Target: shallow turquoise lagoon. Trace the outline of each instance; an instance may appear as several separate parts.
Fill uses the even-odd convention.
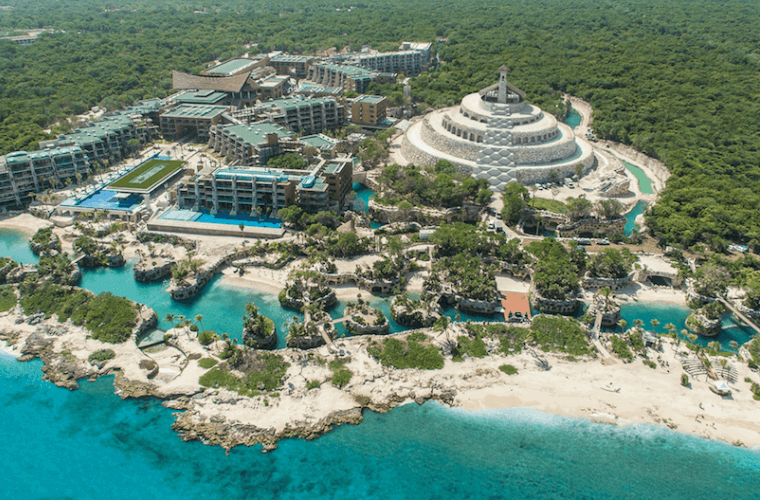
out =
[[[113,500],[262,499],[490,499],[513,498],[566,499],[712,499],[717,498],[754,499],[760,485],[760,453],[680,435],[666,429],[644,426],[620,428],[521,409],[471,412],[446,408],[435,402],[402,406],[384,415],[365,412],[365,421],[358,426],[343,426],[314,441],[286,440],[273,452],[262,454],[260,448],[235,448],[227,455],[221,448],[183,442],[171,429],[172,412],[151,399],[123,401],[113,393],[112,376],[93,383],[83,382],[79,390],[71,392],[41,380],[41,362],[22,363],[0,356],[0,418],[6,430],[0,443],[4,472],[0,477],[3,498],[92,500],[106,498]]]
[[[625,213],[626,223],[624,229],[624,234],[629,237],[633,232],[633,230],[638,228],[635,222],[636,218],[645,211],[648,204],[647,202],[642,200],[637,203],[626,215]]]
[[[652,182],[646,175],[641,168],[638,167],[627,162],[623,162],[626,169],[628,169],[637,178],[639,186],[641,193],[646,194],[653,194],[652,186]]]
[[[4,474],[0,475],[0,490],[5,498],[44,499],[239,499],[301,499],[364,498],[368,499],[445,498],[596,498],[752,499],[760,486],[760,453],[684,436],[665,429],[643,426],[618,428],[521,409],[473,412],[446,408],[434,402],[402,406],[384,415],[365,412],[365,420],[360,426],[344,426],[314,441],[285,440],[276,451],[262,455],[259,447],[233,449],[227,456],[221,448],[183,442],[171,429],[172,412],[151,399],[123,401],[113,393],[112,376],[90,383],[83,381],[80,390],[71,392],[42,381],[41,361],[22,363],[0,355],[0,418],[5,430],[0,445]],[[283,323],[295,313],[279,308],[276,296],[222,286],[217,277],[194,302],[176,303],[164,292],[165,283],[140,284],[133,281],[130,265],[121,269],[85,271],[82,285],[96,292],[107,290],[152,305],[162,317],[168,312],[189,316],[203,313],[203,327],[238,335],[245,303],[253,299],[264,313]],[[0,232],[0,251],[21,261],[36,262],[22,234]],[[671,321],[679,327],[683,310],[665,305],[656,314],[662,325]],[[623,318],[649,320],[643,313],[653,307],[635,304],[623,310]],[[388,312],[389,298],[375,298],[370,303]],[[339,316],[345,304],[339,304],[332,313]]]
[[[165,290],[168,285],[168,280],[149,283],[138,283],[133,279],[132,262],[119,269],[84,269],[80,286],[96,293],[107,291],[150,306],[156,311],[161,322],[159,326],[165,329],[170,328],[170,323],[163,321],[167,314],[182,315],[189,319],[193,319],[199,314],[203,316],[199,326],[220,333],[228,333],[231,338],[241,339],[242,331],[242,318],[245,313],[245,305],[251,301],[259,308],[259,312],[273,319],[278,330],[278,347],[285,347],[285,339],[284,328],[285,322],[295,316],[303,318],[298,312],[281,308],[276,295],[224,285],[222,277],[218,276],[212,280],[200,294],[190,301],[180,302],[174,301]]]
[[[656,331],[659,335],[668,333],[665,325],[671,323],[676,327],[676,331],[680,333],[685,327],[685,322],[691,310],[687,307],[668,304],[646,303],[629,303],[621,306],[621,318],[627,322],[627,327],[633,326],[636,319],[642,320],[644,329]],[[710,342],[719,341],[724,351],[734,351],[728,344],[732,340],[737,341],[739,345],[747,342],[751,339],[753,331],[748,327],[739,325],[731,314],[724,314],[722,329],[718,335],[712,338],[698,337],[695,343],[704,346]],[[651,322],[655,318],[659,323],[654,329]],[[621,331],[618,326],[615,331]]]
[[[24,264],[35,264],[40,260],[30,249],[28,244],[29,236],[19,231],[15,230],[0,228],[0,257],[10,257],[17,262]]]
[[[571,109],[564,121],[564,122],[572,128],[574,128],[580,125],[582,121],[582,116],[575,109]]]
[[[356,192],[356,201],[359,202],[359,206],[354,205],[358,210],[366,212],[367,211],[369,199],[374,195],[373,191],[360,183],[353,183],[352,188],[353,191]]]

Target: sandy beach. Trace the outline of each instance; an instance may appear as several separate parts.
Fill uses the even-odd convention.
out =
[[[691,379],[691,388],[680,386],[682,370],[680,360],[675,354],[669,339],[663,339],[663,352],[657,355],[657,369],[650,368],[638,360],[626,365],[619,360],[613,365],[604,365],[598,360],[573,363],[552,361],[552,369],[546,372],[533,370],[529,367],[531,359],[523,360],[529,366],[519,367],[520,373],[502,380],[490,387],[459,392],[456,403],[469,410],[521,407],[558,415],[589,419],[593,421],[623,426],[637,424],[665,425],[678,431],[710,439],[716,439],[733,444],[740,442],[749,447],[760,447],[760,408],[753,399],[748,384],[743,381],[746,376],[758,381],[758,375],[750,371],[745,364],[733,362],[739,373],[737,384],[731,384],[733,396],[721,397],[711,392],[704,375],[697,380]]]
[[[617,302],[663,303],[683,306],[687,306],[687,299],[685,291],[666,287],[656,287],[641,283],[632,283],[625,287],[614,291],[614,296]],[[597,292],[593,290],[589,290],[584,295],[585,301],[591,301]]]
[[[33,216],[27,213],[20,214],[10,217],[4,219],[0,219],[0,228],[4,228],[16,230],[23,232],[28,235],[33,235],[39,229],[52,226],[53,224],[48,221]]]

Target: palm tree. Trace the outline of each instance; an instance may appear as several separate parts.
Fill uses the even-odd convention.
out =
[[[677,334],[675,325],[672,323],[666,323],[665,328],[668,332],[669,337],[674,340],[673,349],[675,353],[677,346],[680,342],[680,339]]]
[[[626,320],[622,319],[618,321],[618,325],[624,333],[628,324]]]
[[[693,333],[688,333],[686,329],[682,330],[682,333],[686,333],[685,334],[689,340],[690,343],[694,344],[698,337],[697,335]],[[700,350],[700,346],[697,346],[698,351]]]
[[[655,318],[654,318],[649,322],[651,322],[653,329],[653,333],[655,330],[657,325],[658,326],[660,324],[659,320]]]
[[[633,323],[637,329],[641,329],[643,325],[643,321],[640,319],[635,319]]]
[[[731,340],[730,342],[729,340],[729,345],[734,351],[734,353],[738,355],[738,347],[739,345],[737,341],[733,340]]]
[[[202,314],[199,314],[195,316],[195,321],[200,324],[201,330],[202,331],[206,329],[203,326],[202,321],[203,317]]]
[[[174,327],[174,323],[175,317],[173,314],[169,313],[165,316],[164,320],[165,322],[169,322],[172,326],[173,329]]]

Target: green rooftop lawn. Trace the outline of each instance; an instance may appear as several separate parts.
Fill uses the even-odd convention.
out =
[[[177,160],[164,160],[152,159],[109,185],[111,188],[145,189],[153,185],[172,173],[181,168],[185,162]]]

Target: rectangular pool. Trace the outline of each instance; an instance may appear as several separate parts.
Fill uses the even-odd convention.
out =
[[[108,190],[99,190],[80,200],[73,198],[66,200],[62,205],[97,209],[116,210],[130,210],[141,204],[143,200],[142,196],[133,194],[125,198],[118,196],[120,193]]]
[[[233,216],[225,212],[220,212],[215,215],[205,212],[198,212],[190,210],[169,210],[159,218],[163,220],[170,220],[184,222],[191,222],[236,225],[242,224],[248,227],[261,227],[277,229],[281,228],[283,223],[278,219],[249,217],[248,215],[242,214]]]

